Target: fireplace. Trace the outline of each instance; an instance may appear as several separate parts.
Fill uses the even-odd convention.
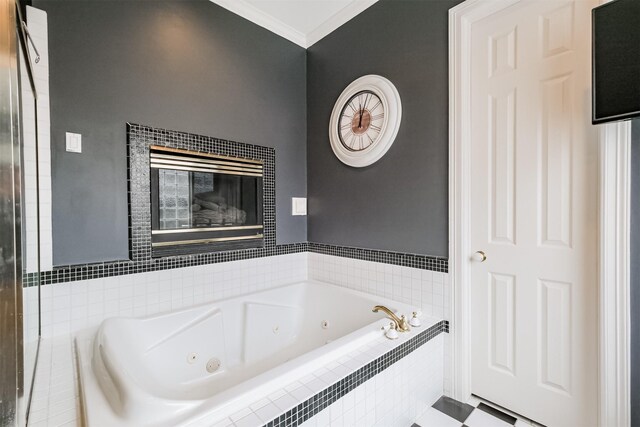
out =
[[[152,145],[150,149],[151,235],[152,256],[163,256],[262,247],[264,243],[263,206],[263,161],[239,158]]]

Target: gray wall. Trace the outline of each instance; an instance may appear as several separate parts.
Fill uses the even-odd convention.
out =
[[[631,301],[630,305],[631,331],[631,426],[640,426],[640,261],[640,146],[640,118],[633,121],[632,132],[632,148],[631,173],[632,177],[631,192]]]
[[[306,50],[205,0],[173,1],[36,0],[33,5],[48,12],[49,27],[53,202],[53,252],[55,265],[128,259],[126,141],[126,121],[268,146],[276,147],[277,243],[306,242],[306,218],[290,216],[290,196],[306,196]],[[65,153],[65,135],[67,131],[81,133],[83,137],[83,154]]]
[[[447,25],[448,9],[456,5],[460,0],[382,0],[310,48],[307,55],[308,143],[308,187],[309,207],[308,234],[309,241],[441,256],[448,256],[448,50]],[[327,130],[331,111],[338,96],[349,83],[364,74],[379,74],[391,80],[399,91],[403,109],[402,123],[394,144],[380,161],[364,169],[351,168],[341,163],[334,155],[330,147]]]

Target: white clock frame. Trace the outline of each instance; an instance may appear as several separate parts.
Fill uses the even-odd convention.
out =
[[[338,98],[333,109],[329,125],[329,137],[332,149],[337,158],[344,163],[353,167],[366,167],[378,161],[389,149],[395,140],[400,126],[402,114],[401,100],[398,92],[394,85],[387,79],[378,75],[366,75],[357,79],[347,86]],[[348,149],[341,143],[338,131],[338,125],[342,111],[347,102],[357,93],[362,91],[371,91],[379,97],[383,105],[385,115],[380,134],[370,146],[360,151],[353,151]]]

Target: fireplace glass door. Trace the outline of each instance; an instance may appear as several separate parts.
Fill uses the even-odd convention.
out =
[[[152,246],[154,256],[227,250],[263,246],[262,188],[263,168],[261,161],[225,157],[153,146],[151,150],[151,200]]]

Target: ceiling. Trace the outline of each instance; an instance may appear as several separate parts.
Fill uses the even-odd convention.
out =
[[[215,3],[283,37],[305,48],[309,47],[375,3],[378,0],[210,0]]]

